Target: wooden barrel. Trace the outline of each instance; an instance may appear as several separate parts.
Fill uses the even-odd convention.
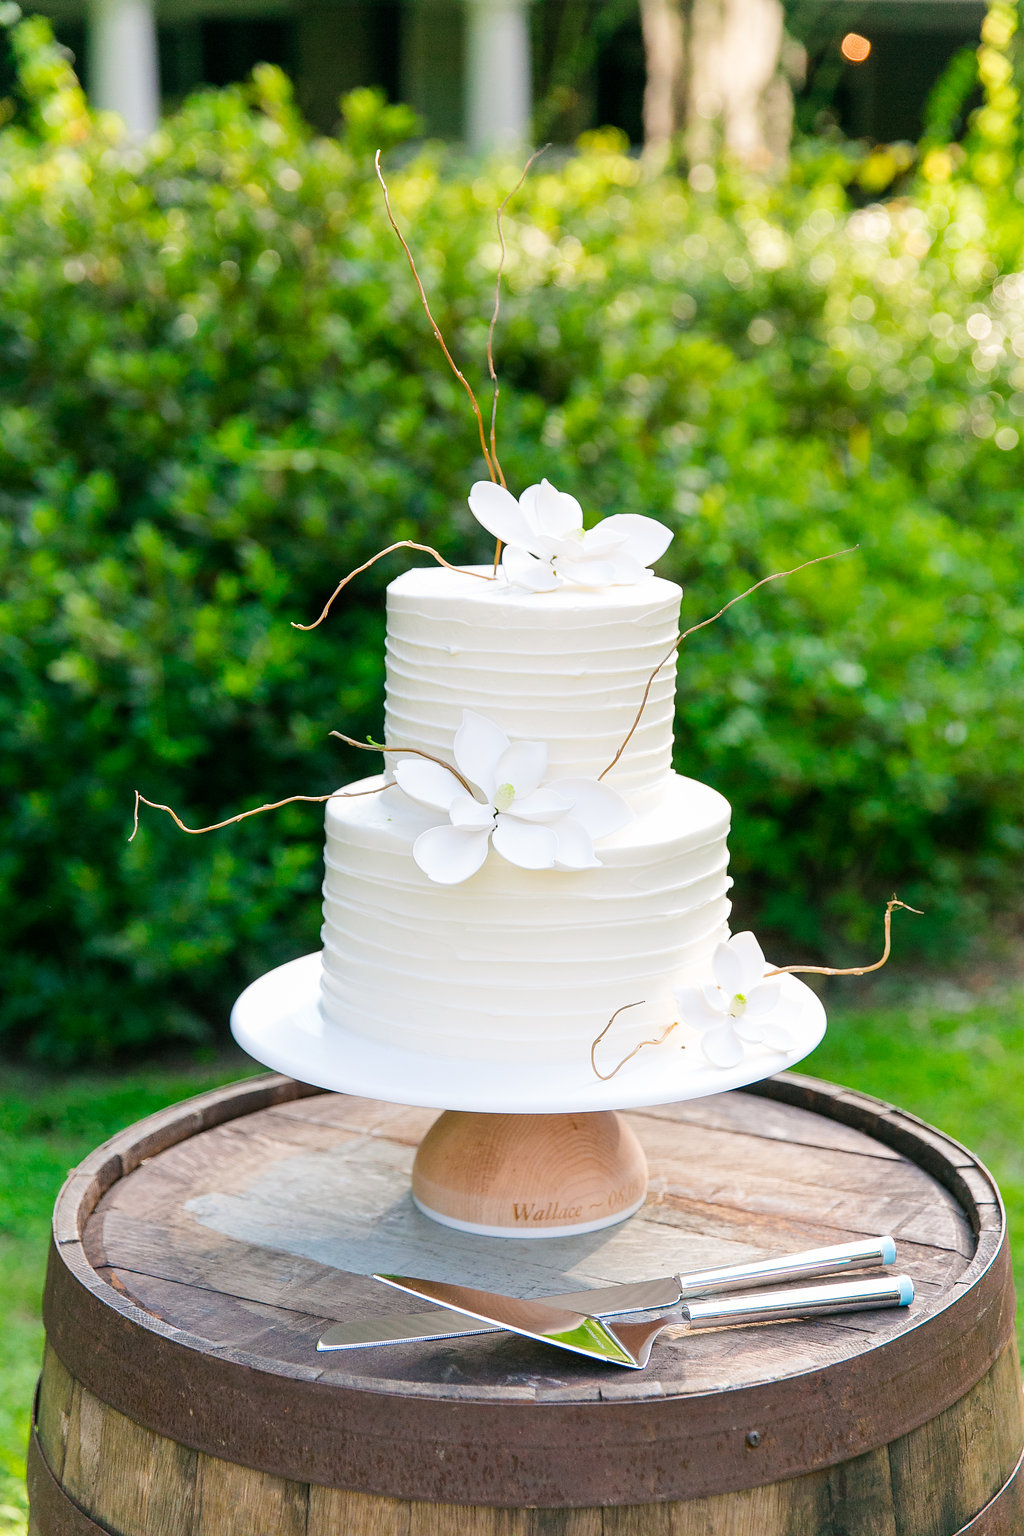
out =
[[[44,1306],[48,1339],[31,1448],[31,1532],[53,1536],[673,1536],[1019,1536],[1024,1530],[1024,1429],[1005,1223],[995,1183],[968,1151],[909,1115],[862,1095],[789,1074],[742,1092],[629,1114],[651,1164],[651,1199],[630,1222],[585,1236],[520,1242],[460,1234],[426,1220],[408,1197],[409,1166],[433,1113],[324,1093],[276,1076],[251,1080],[164,1111],[114,1138],[73,1172],[58,1200]],[[367,1278],[379,1267],[533,1294],[643,1277],[891,1232],[919,1293],[912,1309],[718,1331],[660,1342],[646,1372],[616,1371],[503,1333],[318,1355],[315,1341],[331,1322],[423,1307]]]

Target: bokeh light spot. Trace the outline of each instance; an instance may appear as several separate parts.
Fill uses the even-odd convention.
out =
[[[840,52],[845,59],[852,63],[863,63],[871,53],[871,41],[859,33],[849,32],[843,38],[840,45]]]

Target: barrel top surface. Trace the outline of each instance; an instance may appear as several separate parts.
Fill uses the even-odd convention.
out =
[[[111,1139],[72,1173],[57,1203],[44,1309],[49,1342],[69,1371],[98,1397],[159,1433],[227,1459],[315,1482],[408,1496],[538,1504],[566,1502],[567,1467],[601,1466],[597,1503],[614,1487],[623,1502],[750,1485],[844,1460],[925,1422],[979,1381],[1013,1336],[1013,1297],[1000,1196],[987,1171],[960,1145],[881,1101],[789,1073],[743,1091],[628,1114],[650,1163],[650,1197],[640,1213],[611,1229],[569,1238],[488,1239],[439,1226],[415,1210],[409,1188],[414,1151],[437,1113],[322,1092],[277,1076],[249,1080],[168,1109]],[[618,1371],[505,1333],[320,1354],[315,1343],[331,1322],[422,1310],[425,1304],[373,1281],[374,1269],[415,1274],[528,1297],[640,1279],[890,1233],[918,1294],[911,1307],[661,1339],[645,1372]],[[759,1468],[752,1464],[745,1434],[759,1427]]]
[[[618,1226],[578,1237],[523,1240],[491,1239],[440,1227],[416,1210],[408,1193],[412,1158],[436,1112],[320,1092],[259,1107],[166,1146],[114,1181],[84,1220],[82,1252],[108,1302],[128,1300],[157,1323],[188,1336],[189,1346],[279,1372],[380,1390],[463,1396],[477,1388],[515,1400],[525,1392],[585,1400],[617,1391],[640,1397],[704,1393],[797,1375],[881,1347],[947,1303],[975,1258],[977,1215],[917,1161],[862,1130],[800,1105],[742,1092],[629,1114],[650,1162],[651,1196],[640,1213]],[[872,1313],[737,1331],[718,1330],[661,1342],[644,1374],[621,1373],[511,1336],[466,1338],[318,1355],[315,1342],[332,1321],[423,1310],[423,1305],[369,1279],[375,1270],[413,1274],[527,1296],[646,1278],[885,1233],[898,1239],[900,1269],[912,1274],[919,1297],[908,1311]],[[971,1159],[961,1154],[966,1172],[985,1179]]]

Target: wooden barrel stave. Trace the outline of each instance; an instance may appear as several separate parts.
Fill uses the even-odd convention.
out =
[[[46,1352],[39,1396],[38,1437],[46,1462],[71,1499],[104,1528],[150,1536],[252,1536],[262,1530],[273,1536],[384,1536],[539,1536],[551,1530],[570,1536],[768,1536],[818,1536],[835,1530],[845,1536],[929,1536],[957,1533],[1003,1488],[1020,1459],[1024,1435],[1017,1350],[1011,1343],[983,1379],[964,1398],[913,1432],[841,1465],[795,1479],[690,1501],[584,1509],[530,1510],[406,1501],[302,1483],[251,1469],[184,1447],[148,1430],[98,1400],[71,1377],[50,1348]]]
[[[66,1496],[102,1530],[125,1536],[292,1536],[542,1536],[808,1536],[950,1536],[968,1529],[993,1498],[977,1536],[1017,1536],[1024,1527],[1024,1478],[1011,1481],[1024,1441],[1019,1369],[1012,1333],[1012,1302],[998,1194],[969,1153],[922,1127],[920,1155],[953,1199],[908,1219],[915,1242],[935,1230],[956,1249],[974,1229],[977,1251],[963,1255],[945,1311],[926,1320],[937,1354],[931,1362],[933,1382],[948,1378],[954,1400],[887,1443],[802,1475],[759,1481],[757,1448],[745,1453],[747,1472],[724,1491],[642,1502],[614,1496],[602,1507],[574,1507],[571,1492],[546,1508],[529,1508],[503,1493],[489,1503],[398,1497],[364,1487],[328,1487],[324,1478],[286,1476],[275,1470],[273,1434],[262,1448],[250,1436],[244,1464],[187,1444],[138,1422],[147,1415],[141,1396],[126,1415],[72,1375],[57,1353],[72,1337],[53,1323],[41,1380],[37,1425],[40,1451]],[[56,1263],[66,1277],[87,1252],[102,1261],[102,1244],[89,1219],[98,1201],[144,1159],[184,1143],[181,1113],[167,1112],[135,1139],[126,1132],[120,1148],[102,1150],[70,1182],[58,1211]],[[117,1306],[125,1376],[131,1373],[130,1347],[141,1325],[146,1345],[175,1343],[174,1331],[115,1290],[120,1271],[107,1265],[98,1303]],[[267,1404],[290,1407],[282,1388],[306,1389],[316,1381],[313,1369],[282,1361],[276,1383],[251,1374]],[[206,1121],[201,1107],[187,1112],[194,1134],[232,1120],[231,1090],[221,1090]],[[596,1398],[642,1408],[642,1379],[608,1381]],[[245,1085],[245,1104],[254,1112],[288,1101],[287,1085]],[[902,1376],[884,1384],[887,1396],[898,1399],[923,1366],[903,1339]],[[919,1137],[913,1118],[876,1106],[892,1141]],[[425,1384],[423,1407],[443,1416],[464,1391],[470,1406],[475,1389],[457,1389],[446,1406],[442,1388]],[[86,1332],[62,1351],[81,1376],[89,1376],[91,1339]],[[819,1090],[783,1078],[776,1103],[799,1102]],[[176,1334],[178,1352],[196,1364],[202,1330]],[[965,1297],[983,1317],[977,1328],[948,1326],[957,1302],[966,1325]],[[842,1108],[852,1116],[869,1115],[872,1101],[850,1094]],[[797,1433],[799,1391],[779,1422]],[[36,1536],[76,1531],[71,1524],[41,1526],[33,1515]],[[301,1143],[317,1144],[308,1124],[288,1129]],[[245,1352],[228,1348],[221,1364],[244,1362]],[[180,1440],[187,1439],[187,1415],[178,1401]],[[882,1362],[896,1358],[890,1340],[876,1353]],[[671,1114],[654,1131],[672,1140]],[[570,1391],[577,1411],[595,1398]],[[794,1381],[830,1381],[827,1371]],[[208,1158],[178,1158],[201,1169]],[[896,1188],[898,1170],[881,1166]],[[612,1414],[620,1431],[630,1419]]]

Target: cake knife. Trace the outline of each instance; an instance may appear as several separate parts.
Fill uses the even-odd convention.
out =
[[[608,1323],[592,1315],[555,1307],[544,1301],[529,1301],[464,1287],[410,1277],[376,1274],[374,1278],[402,1290],[496,1324],[509,1331],[591,1359],[640,1370],[647,1365],[655,1339],[668,1327],[681,1327],[688,1332],[708,1327],[804,1318],[833,1313],[906,1306],[914,1299],[914,1285],[908,1276],[886,1276],[847,1283],[724,1296],[683,1302],[677,1310],[641,1321]]]
[[[889,1267],[896,1262],[896,1245],[891,1235],[726,1266],[715,1267],[655,1279],[558,1294],[541,1299],[548,1304],[602,1317],[672,1307],[690,1298],[731,1292],[752,1286],[846,1274],[873,1267]],[[435,1310],[425,1313],[400,1314],[338,1323],[325,1331],[316,1348],[325,1351],[450,1338],[496,1331],[500,1325],[449,1315]]]

